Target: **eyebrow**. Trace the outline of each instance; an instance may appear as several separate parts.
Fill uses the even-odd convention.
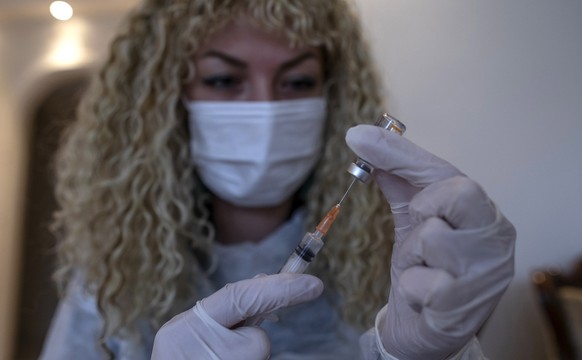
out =
[[[212,57],[216,57],[224,61],[225,62],[238,67],[246,67],[246,64],[242,61],[237,58],[231,56],[221,52],[213,50],[210,50],[202,55],[202,58]]]
[[[211,57],[216,57],[229,64],[238,67],[246,67],[246,63],[243,61],[237,58],[216,50],[210,50],[202,55],[202,58]],[[290,60],[285,62],[280,66],[281,70],[286,70],[298,65],[299,64],[304,61],[311,58],[315,59],[316,57],[315,53],[311,50],[307,50],[296,57]]]
[[[288,61],[283,63],[281,66],[281,70],[286,70],[294,67],[295,66],[308,59],[316,59],[316,57],[315,53],[311,50],[307,50],[307,51]]]

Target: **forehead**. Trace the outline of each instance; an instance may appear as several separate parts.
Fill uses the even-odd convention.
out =
[[[263,56],[267,55],[272,58],[280,57],[284,59],[303,52],[310,49],[317,49],[314,47],[305,45],[293,46],[289,40],[282,33],[264,29],[242,17],[239,17],[227,23],[208,37],[196,54],[201,55],[208,51],[217,50],[224,51],[243,58],[255,56],[259,55]]]

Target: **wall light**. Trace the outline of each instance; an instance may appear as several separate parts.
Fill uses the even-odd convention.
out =
[[[49,9],[52,16],[57,19],[60,20],[65,21],[70,19],[73,15],[73,9],[70,4],[64,1],[56,1],[52,2]]]

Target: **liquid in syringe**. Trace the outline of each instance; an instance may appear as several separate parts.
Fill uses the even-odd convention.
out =
[[[337,203],[320,222],[317,226],[314,232],[307,232],[279,272],[282,273],[303,273],[309,265],[315,256],[321,249],[323,247],[326,235],[339,213],[340,209],[340,203]]]

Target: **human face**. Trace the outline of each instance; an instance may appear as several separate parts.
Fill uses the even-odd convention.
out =
[[[186,96],[191,100],[238,101],[262,101],[285,100],[323,96],[324,81],[321,50],[314,47],[302,47],[292,48],[285,38],[253,26],[243,19],[239,19],[230,23],[212,35],[196,55],[194,59],[196,74],[194,80],[186,87]]]

